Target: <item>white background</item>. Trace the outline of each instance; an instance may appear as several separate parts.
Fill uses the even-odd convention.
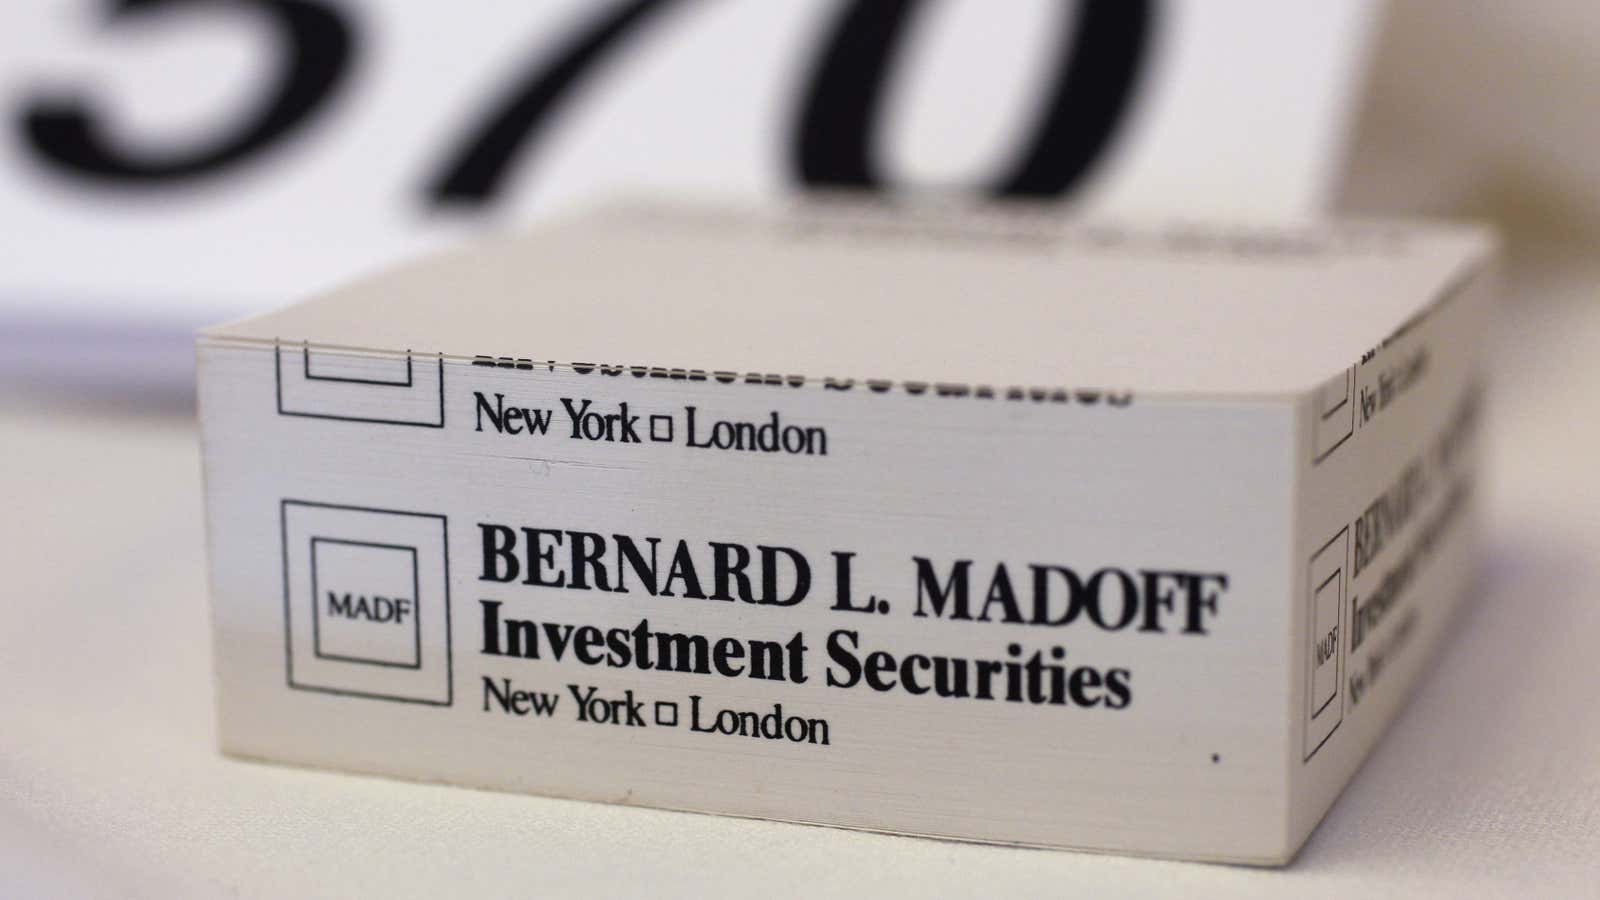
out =
[[[486,210],[431,210],[423,190],[453,146],[534,61],[546,56],[606,5],[579,0],[458,4],[328,0],[351,20],[358,47],[343,87],[298,130],[268,151],[209,177],[163,187],[107,188],[43,165],[24,137],[20,116],[43,98],[90,95],[114,140],[148,154],[173,154],[215,139],[249,118],[275,77],[277,57],[271,21],[255,12],[184,9],[111,21],[100,2],[15,0],[0,7],[0,220],[6,253],[0,272],[0,315],[123,324],[140,319],[190,327],[297,300],[308,292],[480,227],[531,221],[592,196],[634,188],[735,198],[774,197],[794,190],[787,158],[807,74],[838,4],[829,0],[770,0],[687,4],[643,29],[574,93],[543,143],[517,158],[500,203]],[[1370,0],[1300,4],[1171,0],[1159,4],[1148,64],[1114,144],[1070,201],[1078,208],[1272,214],[1308,211],[1324,204],[1342,155],[1348,101],[1358,81],[1374,7]],[[988,181],[1014,152],[1044,91],[1059,21],[1076,7],[1051,0],[942,0],[915,24],[893,72],[875,156],[888,177],[913,189],[959,189]]]

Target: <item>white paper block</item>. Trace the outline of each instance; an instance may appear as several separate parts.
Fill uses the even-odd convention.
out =
[[[1292,858],[1404,700],[1473,580],[1475,448],[1492,241],[1475,229],[1373,222],[1279,227],[1066,223],[1048,216],[829,208],[778,215],[650,209],[601,213],[404,267],[279,312],[205,331],[199,356],[222,748],[249,757],[559,796],[993,842],[1269,864]]]

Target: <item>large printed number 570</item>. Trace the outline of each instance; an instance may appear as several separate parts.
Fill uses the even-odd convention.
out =
[[[268,22],[279,58],[276,80],[253,118],[202,144],[151,155],[116,143],[88,92],[25,102],[20,122],[26,147],[50,168],[85,181],[116,186],[156,186],[188,182],[228,171],[291,139],[314,119],[347,78],[363,47],[349,17],[324,0],[113,0],[108,13],[110,26],[197,9],[234,8]],[[1151,41],[1155,0],[1079,0],[1078,16],[1065,16],[1052,81],[1046,87],[1038,117],[1012,167],[991,180],[992,193],[1009,196],[1060,197],[1081,181],[1105,149],[1128,108]],[[794,179],[806,186],[877,189],[888,184],[872,160],[871,147],[892,62],[912,21],[930,0],[850,0],[842,5],[811,63],[794,122],[788,163]],[[503,96],[493,98],[468,132],[449,142],[442,162],[424,189],[430,203],[477,207],[495,200],[517,161],[531,155],[562,105],[581,95],[585,82],[624,46],[690,0],[625,0],[607,5],[535,61]]]

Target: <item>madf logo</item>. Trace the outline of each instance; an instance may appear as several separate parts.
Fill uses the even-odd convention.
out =
[[[396,701],[449,705],[452,699],[446,517],[431,514],[288,500],[282,502],[287,683],[292,688]]]

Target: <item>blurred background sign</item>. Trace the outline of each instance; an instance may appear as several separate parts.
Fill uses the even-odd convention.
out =
[[[1291,4],[1267,0],[597,0],[444,3],[344,0],[12,0],[0,6],[0,329],[11,368],[60,350],[63,341],[95,340],[125,377],[144,348],[186,379],[190,327],[287,302],[364,270],[485,227],[536,220],[594,195],[636,190],[727,199],[771,198],[816,188],[1054,199],[1095,211],[1276,216],[1318,211],[1334,187],[1376,10],[1373,0]]]

